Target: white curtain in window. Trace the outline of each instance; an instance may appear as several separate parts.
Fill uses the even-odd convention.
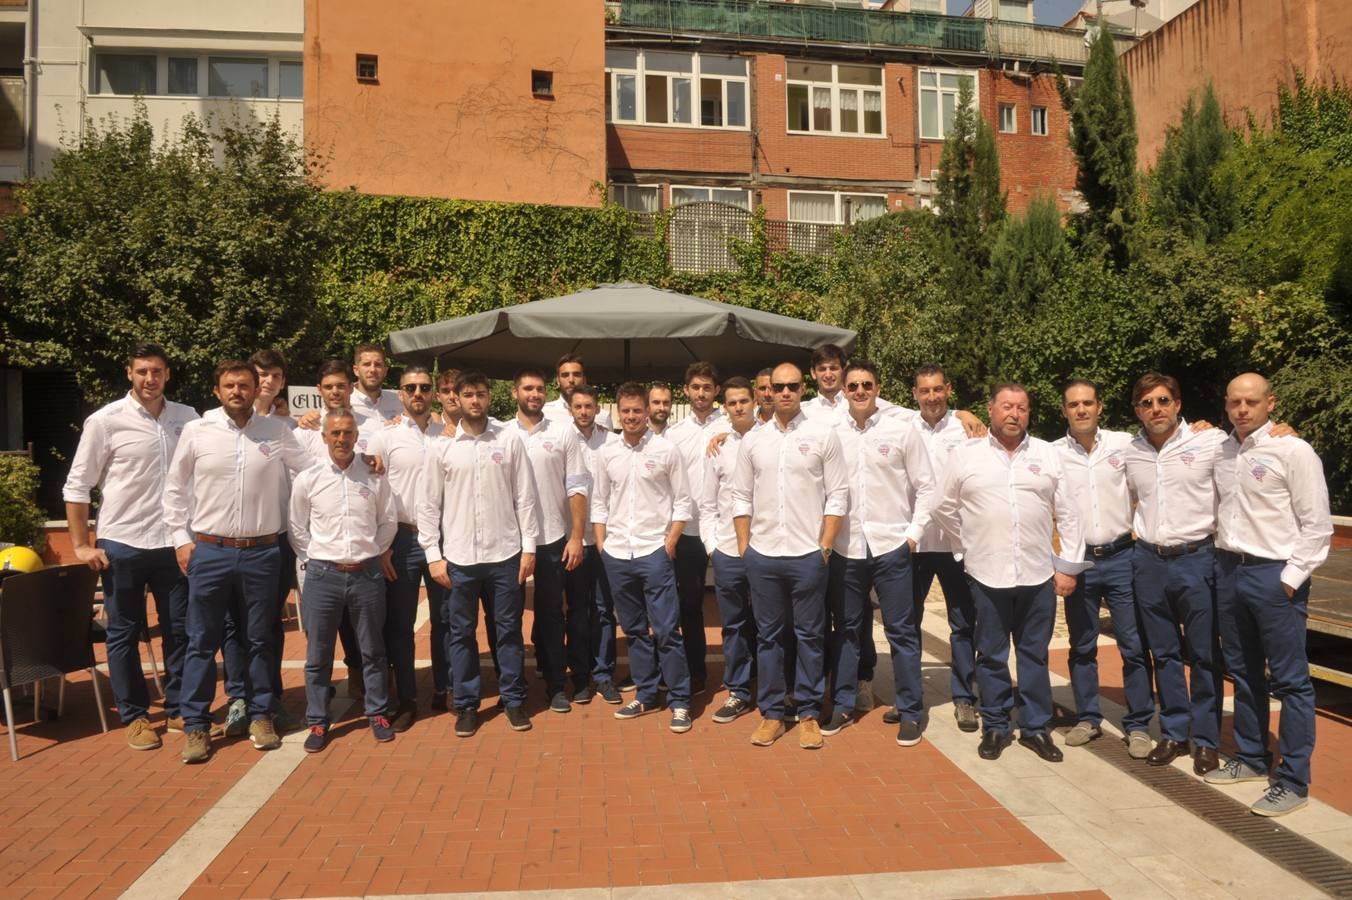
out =
[[[880,113],[882,110],[882,97],[880,93],[876,92],[866,91],[864,94],[864,108],[866,112],[873,113]]]
[[[813,131],[832,131],[831,116],[831,98],[832,92],[830,88],[813,87]]]
[[[791,192],[789,196],[789,220],[798,222],[829,223],[836,223],[836,207],[834,194]]]

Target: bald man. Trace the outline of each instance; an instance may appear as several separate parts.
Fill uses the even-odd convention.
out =
[[[1235,685],[1234,737],[1238,753],[1223,767],[1204,776],[1213,785],[1268,780],[1273,757],[1268,746],[1269,694],[1282,701],[1278,740],[1281,760],[1267,789],[1250,808],[1255,814],[1274,818],[1306,806],[1315,733],[1315,696],[1306,659],[1306,617],[1311,573],[1327,559],[1333,529],[1322,463],[1308,443],[1296,437],[1273,438],[1270,417],[1277,401],[1266,378],[1249,372],[1229,382],[1224,403],[1234,431],[1221,447],[1215,471],[1218,506],[1215,570],[1217,603],[1224,659]]]

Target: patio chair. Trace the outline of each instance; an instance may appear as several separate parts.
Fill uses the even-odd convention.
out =
[[[65,674],[83,670],[89,671],[103,733],[109,729],[95,669],[91,637],[91,608],[98,575],[84,564],[44,568],[36,572],[13,576],[0,583],[0,687],[2,691],[12,761],[18,759],[12,698],[12,688],[52,677],[62,677],[58,712],[64,707]]]

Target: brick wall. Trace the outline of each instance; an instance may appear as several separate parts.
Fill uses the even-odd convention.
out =
[[[1122,56],[1133,89],[1140,137],[1139,161],[1143,168],[1152,165],[1164,140],[1166,127],[1178,122],[1182,105],[1210,79],[1227,118],[1232,124],[1242,124],[1249,110],[1263,123],[1270,121],[1279,82],[1291,83],[1293,69],[1300,69],[1314,80],[1352,80],[1352,2],[1324,0],[1203,0],[1165,24]]]
[[[757,143],[749,132],[629,125],[607,127],[607,169],[626,181],[636,172],[640,181],[670,185],[669,173],[691,173],[690,183],[753,184],[753,157],[763,202],[768,218],[786,218],[788,190],[830,190],[887,193],[890,211],[918,205],[911,187],[917,175],[926,181],[939,165],[944,142],[920,139],[918,124],[918,66],[887,62],[882,83],[885,135],[876,137],[790,134],[787,130],[786,56],[759,53],[750,58]],[[1033,197],[1044,192],[1057,197],[1064,209],[1075,178],[1075,160],[1066,141],[1067,121],[1051,76],[1012,77],[995,70],[981,70],[978,90],[982,111],[992,128],[998,130],[998,103],[1014,103],[1018,111],[1018,133],[997,135],[1003,177],[1012,211],[1022,211]],[[1030,135],[1030,108],[1037,105],[1048,109],[1048,136]]]

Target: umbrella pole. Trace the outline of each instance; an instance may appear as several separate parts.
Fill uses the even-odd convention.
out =
[[[631,343],[629,339],[625,339],[624,344],[624,356],[623,360],[624,368],[624,378],[627,382],[630,379],[631,358],[630,360]]]

